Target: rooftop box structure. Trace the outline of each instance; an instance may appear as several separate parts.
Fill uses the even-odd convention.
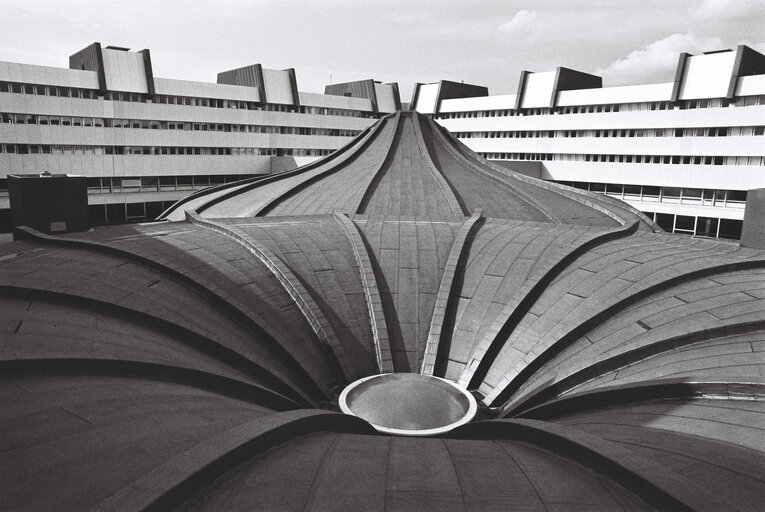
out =
[[[43,173],[34,175],[9,175],[8,181],[12,221],[15,239],[19,237],[16,227],[27,226],[44,233],[51,234],[85,231],[90,229],[87,194],[87,177],[62,174]]]

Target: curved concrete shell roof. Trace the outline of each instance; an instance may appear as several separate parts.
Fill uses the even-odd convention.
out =
[[[481,208],[485,217],[540,222],[613,227],[640,220],[642,227],[656,227],[646,218],[624,203],[578,190],[534,179],[495,165],[479,157],[432,120],[413,112],[399,112],[385,117],[338,151],[313,163],[285,173],[207,189],[180,202],[163,215],[167,220],[184,220],[184,211],[194,209],[204,218],[239,217],[260,217],[329,214],[335,211],[377,217],[408,217],[425,220],[460,219]]]
[[[23,240],[0,245],[0,443],[0,510],[645,510],[752,510],[761,507],[765,485],[765,253],[730,244],[663,233],[624,203],[542,182],[494,166],[471,153],[426,118],[400,112],[382,120],[336,154],[296,170],[191,196],[165,214],[172,221],[95,229],[85,233],[49,237],[25,228]],[[383,436],[362,419],[338,413],[337,396],[348,382],[389,371],[441,376],[471,391],[481,405],[474,421],[433,439]]]

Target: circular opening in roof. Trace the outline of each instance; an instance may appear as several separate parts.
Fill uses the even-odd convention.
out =
[[[369,422],[378,431],[391,434],[414,436],[425,436],[443,433],[468,422],[475,416],[477,405],[472,395],[454,383],[441,378],[418,374],[399,373],[370,376],[360,379],[347,386],[340,395],[339,404],[344,413],[357,416]]]

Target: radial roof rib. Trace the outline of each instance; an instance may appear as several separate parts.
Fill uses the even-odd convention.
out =
[[[631,237],[602,244],[578,258],[549,286],[519,323],[485,377],[480,388],[487,396],[487,402],[502,403],[519,389],[531,374],[590,330],[614,320],[618,313],[639,301],[684,284],[696,279],[750,269],[765,268],[765,255],[760,251],[742,249],[734,245],[710,243],[706,241],[664,236],[639,232]],[[697,306],[681,306],[659,313],[655,320],[647,317],[637,327],[639,331],[651,330],[650,337],[661,337],[662,329],[654,330],[646,322],[661,322],[679,311],[678,334],[685,334],[691,331],[716,328],[762,315],[765,309],[755,296],[727,294]],[[724,314],[705,310],[711,308],[727,308],[736,312],[720,318]],[[665,340],[674,336],[670,328],[665,328]],[[740,306],[749,302],[754,309]],[[733,321],[726,316],[741,315]]]
[[[395,371],[416,372],[421,366],[439,286],[455,237],[463,224],[462,219],[437,223],[409,218],[381,217],[368,218],[359,216],[353,220],[359,227],[368,245],[370,258],[377,271],[376,275],[386,319]]]
[[[346,362],[344,368],[350,381],[377,373],[376,352],[370,321],[364,299],[365,293],[360,277],[356,269],[357,263],[351,243],[342,227],[333,216],[305,216],[300,223],[289,217],[228,219],[219,223],[236,231],[274,254],[294,275],[316,305],[333,332],[345,355]]]
[[[372,263],[366,244],[357,226],[344,214],[334,211],[334,217],[348,238],[352,248],[363,290],[375,351],[375,357],[377,362],[379,373],[389,373],[394,371],[390,346],[390,342],[383,304],[376,276],[375,267]],[[363,316],[357,312],[359,322]],[[359,303],[354,303],[357,309]]]
[[[329,214],[334,210],[349,213],[355,213],[362,198],[377,174],[386,166],[396,145],[396,141],[402,124],[401,112],[383,119],[379,125],[375,135],[362,150],[356,152],[353,157],[318,174],[286,191],[259,212],[259,215],[277,216],[284,215]]]
[[[160,220],[177,221],[185,220],[185,211],[194,211],[204,205],[223,197],[225,194],[231,194],[250,186],[267,176],[257,176],[252,178],[210,187],[192,193],[175,203],[158,217]]]
[[[412,217],[418,219],[443,219],[452,216],[462,217],[463,213],[451,189],[440,174],[436,172],[419,130],[419,119],[415,113],[407,113],[402,115],[390,157],[370,185],[357,209],[358,213],[373,216],[391,216]]]
[[[265,266],[291,300],[291,307],[295,308],[313,333],[313,337],[298,350],[302,356],[307,356],[316,361],[320,361],[321,365],[312,365],[306,360],[305,367],[310,368],[316,378],[324,377],[329,388],[348,382],[352,364],[331,325],[303,284],[283,261],[266,247],[236,226],[201,218],[195,215],[189,215],[193,223],[228,237],[243,247],[261,264]]]
[[[337,413],[307,410],[300,410],[273,414],[235,427],[217,434],[161,465],[105,500],[91,510],[107,512],[142,510],[167,510],[177,507],[187,500],[188,496],[210,484],[223,472],[233,469],[240,463],[292,439],[319,431],[346,432],[361,434],[371,434],[374,430],[365,422],[357,418]]]
[[[671,329],[677,329],[687,316],[707,311],[716,316],[734,319],[733,326],[745,316],[765,308],[760,297],[765,293],[765,269],[755,268],[749,270],[718,273],[692,279],[678,286],[650,295],[615,314],[609,321],[594,327],[555,356],[519,389],[524,391],[540,387],[542,381],[541,374],[551,370],[562,376],[579,371],[606,355],[617,355],[616,347],[623,346],[621,351],[637,349],[644,344],[662,340],[661,335],[672,336]],[[629,369],[619,370],[617,375],[606,372],[586,384],[588,388],[611,382],[618,384],[664,375],[713,377],[726,374],[758,376],[757,363],[759,342],[756,338],[761,335],[755,330],[750,334],[730,337],[689,339],[686,343],[666,346],[664,355],[658,355],[643,362],[632,362]],[[701,357],[706,350],[716,354],[714,358]],[[750,368],[738,368],[741,363]],[[728,364],[721,364],[727,359]]]
[[[483,222],[481,211],[477,210],[463,225],[457,234],[442,275],[432,317],[420,373],[428,375],[444,376],[451,344],[457,310],[464,278],[465,263],[476,233]]]
[[[196,330],[256,363],[264,365],[314,399],[323,399],[334,385],[334,377],[321,367],[310,370],[326,374],[317,381],[306,370],[315,365],[312,358],[297,346],[315,346],[315,335],[296,309],[280,306],[293,303],[288,294],[269,279],[263,279],[271,273],[238,244],[219,234],[187,224],[174,223],[133,227],[127,226],[109,231],[107,236],[99,236],[101,232],[77,234],[78,240],[72,241],[56,237],[49,242],[58,245],[74,245],[79,252],[88,251],[89,259],[95,260],[99,253],[103,254],[104,268],[113,268],[109,287],[104,287],[97,265],[83,273],[82,263],[75,258],[69,258],[73,274],[79,276],[78,287],[84,287],[88,281],[100,300],[113,300],[117,303]],[[54,273],[51,283],[68,283],[64,272],[66,265],[60,268],[43,266],[38,271],[23,279],[35,281],[36,288],[49,282],[42,277],[46,271]],[[133,289],[132,283],[143,282],[150,286],[131,293],[115,290],[113,299],[104,292],[121,283],[125,290]],[[189,296],[184,301],[185,307],[178,308],[177,298]],[[38,258],[26,264],[39,266],[43,262]],[[129,304],[120,304],[123,296],[134,301]],[[163,301],[152,308],[152,299]],[[7,268],[18,273],[21,266]],[[126,276],[120,281],[115,281],[121,275]]]
[[[376,140],[387,121],[384,119],[355,138],[347,145],[330,155],[305,166],[292,170],[272,175],[252,183],[244,187],[232,190],[197,207],[196,211],[205,218],[242,217],[257,215],[259,211],[281,197],[295,187],[308,180],[334,170],[338,165],[342,166],[366,147],[370,140]]]
[[[584,196],[567,190],[562,187],[524,176],[494,165],[475,154],[454,138],[444,129],[431,122],[432,142],[436,158],[444,174],[463,200],[467,208],[482,207],[487,217],[492,217],[609,227],[632,222],[645,216],[633,214],[624,215],[623,208],[601,206],[596,198]]]
[[[634,230],[634,225],[613,229],[563,225],[548,226],[538,223],[489,219],[479,232],[466,264],[465,277],[460,294],[459,317],[455,327],[445,375],[468,387],[475,387],[502,349],[504,342],[544,290],[578,256],[595,246],[615,238],[629,236]]]

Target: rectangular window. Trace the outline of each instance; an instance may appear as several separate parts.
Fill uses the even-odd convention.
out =
[[[716,237],[717,235],[717,231],[719,219],[715,218],[705,217],[697,217],[695,236]]]
[[[672,214],[656,213],[656,217],[655,221],[664,231],[672,233],[674,224],[674,215]]]
[[[719,228],[719,238],[740,239],[742,230],[742,220],[720,219]]]
[[[659,197],[660,191],[660,187],[656,186],[643,186],[642,189],[642,193],[644,198],[646,197],[657,198]]]
[[[685,231],[694,232],[695,221],[695,217],[691,216],[677,215],[675,221],[675,231]]]

